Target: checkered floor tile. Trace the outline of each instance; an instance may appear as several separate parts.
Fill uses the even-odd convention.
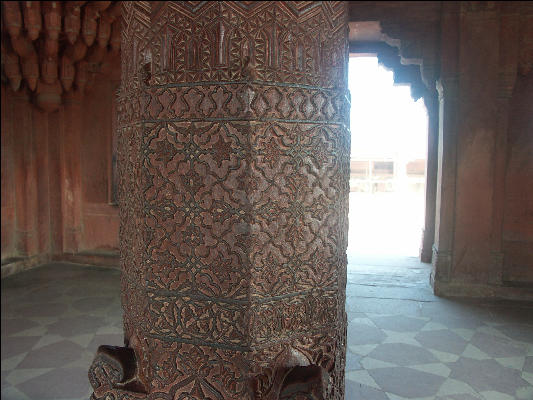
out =
[[[533,305],[525,303],[488,303],[458,302],[434,297],[428,284],[429,266],[412,259],[349,259],[346,311],[349,319],[346,374],[346,400],[454,399],[475,400],[533,400]],[[2,334],[1,395],[3,400],[87,399],[91,393],[86,373],[99,344],[122,345],[122,316],[119,293],[120,272],[111,269],[55,263],[2,279],[2,306],[1,329]]]

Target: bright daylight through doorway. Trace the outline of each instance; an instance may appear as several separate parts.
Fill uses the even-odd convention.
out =
[[[373,257],[418,257],[421,242],[425,208],[425,170],[427,154],[427,112],[422,98],[415,102],[410,95],[410,88],[406,85],[394,85],[392,72],[379,65],[377,57],[350,57],[349,70],[349,87],[351,94],[351,162],[348,258]]]

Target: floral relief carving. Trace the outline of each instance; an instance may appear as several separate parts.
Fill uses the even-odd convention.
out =
[[[349,165],[348,100],[345,78],[347,63],[347,9],[343,2],[127,2],[123,3],[122,86],[119,95],[121,254],[124,321],[127,348],[134,349],[136,370],[146,392],[141,393],[113,383],[103,388],[97,381],[93,398],[189,399],[267,399],[290,398],[291,394],[341,400],[344,396],[344,360],[346,319],[344,310],[347,210]],[[290,382],[293,368],[309,368],[308,382]]]

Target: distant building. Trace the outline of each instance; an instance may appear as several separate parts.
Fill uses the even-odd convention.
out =
[[[403,160],[399,158],[359,157],[352,157],[350,164],[350,192],[366,192],[370,193],[381,192],[401,191],[405,190],[416,191],[424,190],[426,160],[422,159],[408,160]]]

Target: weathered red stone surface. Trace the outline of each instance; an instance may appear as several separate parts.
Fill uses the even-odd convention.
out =
[[[235,2],[210,2],[199,4],[178,2],[146,3],[124,3],[122,83],[119,106],[119,143],[122,289],[126,344],[134,351],[136,365],[116,361],[130,350],[101,348],[89,373],[97,399],[112,395],[122,398],[259,399],[298,398],[340,399],[344,397],[346,248],[349,153],[347,78],[347,11],[345,3]],[[125,378],[105,371],[136,369],[131,385],[124,387]]]

